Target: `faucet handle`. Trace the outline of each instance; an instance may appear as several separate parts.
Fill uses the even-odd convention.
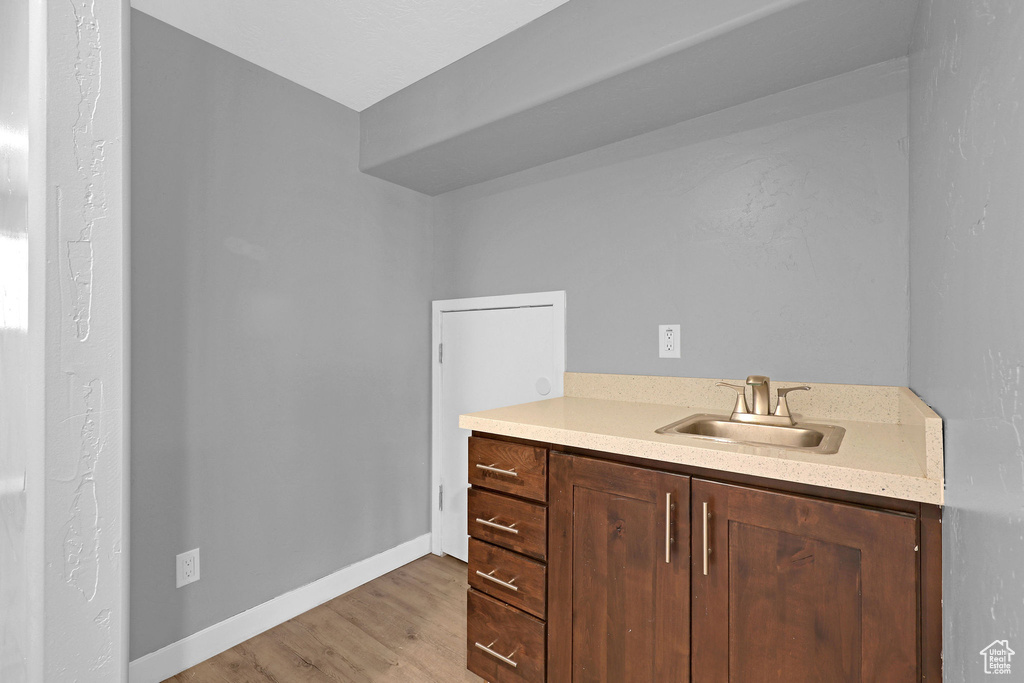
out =
[[[777,390],[778,394],[778,401],[774,415],[782,417],[791,417],[790,410],[789,412],[787,397],[788,393],[795,391],[811,390],[810,386],[803,385],[799,386],[780,388]]]
[[[748,412],[745,396],[746,387],[725,382],[717,382],[715,386],[731,388],[737,392],[737,396],[733,411],[733,415],[749,413]]]

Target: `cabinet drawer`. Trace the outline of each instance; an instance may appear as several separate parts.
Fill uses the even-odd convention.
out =
[[[547,544],[546,532],[547,522],[547,507],[474,488],[468,491],[468,532],[470,536],[543,560],[546,558]]]
[[[515,443],[470,436],[468,449],[469,457],[469,483],[473,485],[504,492],[530,499],[545,502],[547,498],[547,449]]]
[[[474,590],[469,589],[467,603],[467,668],[491,683],[526,682],[541,682],[545,680],[545,624],[529,615]]]
[[[546,587],[546,565],[501,548],[470,538],[469,545],[468,577],[470,586],[543,619],[545,615]]]

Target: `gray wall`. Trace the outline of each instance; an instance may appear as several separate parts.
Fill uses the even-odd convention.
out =
[[[995,639],[1007,639],[1018,654],[1012,664],[1018,679],[1024,669],[1024,478],[1024,314],[1021,307],[1024,288],[1024,78],[1024,6],[1017,2],[963,2],[959,0],[924,0],[920,9],[911,66],[911,324],[910,385],[945,418],[946,509],[944,515],[944,556],[945,664],[947,681],[986,681],[979,651]]]
[[[358,114],[136,11],[132,13],[132,360],[131,658],[136,658],[283,593],[428,531],[429,297],[432,272],[429,199],[358,172]],[[197,546],[201,548],[201,581],[175,589],[174,555]]]
[[[587,153],[438,197],[436,210],[438,298],[567,289],[568,366],[571,371],[666,375],[742,377],[755,372],[800,381],[906,385],[907,379],[908,257],[906,124],[907,104],[905,60],[899,60],[791,91]],[[657,324],[682,323],[682,360],[657,358]]]
[[[429,298],[568,288],[570,370],[739,377],[755,370],[797,380],[905,384],[907,296],[906,160],[898,143],[906,134],[906,63],[887,64],[800,89],[433,200],[357,172],[359,115],[138,12],[132,12],[132,492],[131,655],[133,659],[428,530]],[[655,356],[656,324],[683,322],[683,361],[659,361]],[[197,546],[202,550],[202,580],[181,590],[174,587],[174,555]],[[389,421],[402,415],[401,431]]]

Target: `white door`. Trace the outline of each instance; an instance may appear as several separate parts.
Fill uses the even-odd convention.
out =
[[[440,334],[442,357],[440,364],[440,469],[443,498],[439,503],[441,537],[440,552],[468,561],[467,513],[468,464],[467,441],[470,432],[457,427],[460,414],[561,396],[564,365],[564,305],[540,305],[527,307],[440,311]]]

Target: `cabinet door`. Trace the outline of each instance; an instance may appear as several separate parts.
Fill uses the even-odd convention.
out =
[[[609,681],[616,682],[687,681],[689,677],[689,478],[603,461],[559,454],[550,455],[549,526],[548,681]]]
[[[782,682],[908,682],[918,680],[917,527],[914,517],[839,503],[694,479],[692,489],[693,681]],[[709,552],[705,570],[705,546]],[[709,515],[705,527],[705,504]]]

